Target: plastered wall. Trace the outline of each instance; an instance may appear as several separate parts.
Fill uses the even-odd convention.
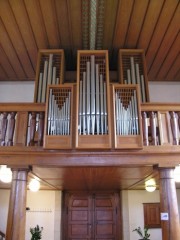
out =
[[[30,228],[34,228],[37,224],[41,227],[43,227],[43,233],[42,231],[43,240],[60,240],[60,229],[61,207],[61,192],[59,191],[40,191],[36,193],[29,191],[28,190],[27,195],[27,204],[26,206],[30,208],[30,210],[26,212],[26,236],[25,240],[27,240],[31,239]],[[0,190],[0,230],[5,233],[6,231],[7,216],[8,212],[8,207],[10,191],[8,190]]]
[[[14,102],[12,101],[19,102],[33,102],[34,100],[34,82],[0,82],[0,102]],[[150,101],[153,102],[180,102],[180,83],[176,82],[149,82],[149,87]]]

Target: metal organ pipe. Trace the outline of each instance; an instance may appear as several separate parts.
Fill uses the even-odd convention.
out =
[[[136,90],[135,90],[128,92],[122,90],[124,89],[116,89],[115,92],[115,107],[116,127],[116,134],[119,135],[138,135],[139,133],[138,113],[137,102],[137,95]]]
[[[138,84],[140,89],[140,94],[141,100],[142,102],[146,102],[146,93],[145,88],[144,75],[140,74],[140,70],[139,63],[135,63],[134,57],[130,57],[130,69],[125,70],[127,71],[127,80],[124,79],[124,83],[131,84]]]
[[[70,119],[71,99],[71,93],[68,89],[66,90],[62,89],[58,89],[59,91],[57,95],[52,89],[50,89],[49,93],[49,97],[48,116],[48,135],[70,135]]]
[[[85,64],[86,70],[83,74],[82,80],[80,80],[79,91],[79,101],[83,100],[82,101],[82,107],[80,102],[79,105],[79,134],[88,135],[92,135],[107,134],[108,130],[107,125],[107,109],[106,84],[103,79],[103,75],[100,69],[100,65],[96,63],[96,56],[91,55],[89,60]],[[83,116],[83,122],[81,117],[81,116]]]

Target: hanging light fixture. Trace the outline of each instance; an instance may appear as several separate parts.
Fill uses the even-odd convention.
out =
[[[37,192],[40,188],[40,182],[36,179],[32,179],[29,184],[29,189],[33,192]]]
[[[156,189],[156,183],[154,179],[151,179],[145,182],[145,187],[146,191],[151,192],[155,191]]]
[[[1,165],[0,172],[0,180],[5,183],[10,183],[12,180],[12,172],[10,168],[6,168],[8,167],[5,165]]]
[[[174,175],[175,182],[180,182],[180,165],[176,167],[175,166]]]

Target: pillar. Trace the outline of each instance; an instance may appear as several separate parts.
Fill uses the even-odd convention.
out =
[[[27,182],[28,168],[24,168],[26,169],[12,169],[12,180],[10,196],[9,204],[9,208],[7,224],[6,235],[6,240],[24,240],[25,238],[25,232],[26,212],[26,206],[27,186]]]
[[[161,168],[159,169],[160,177],[159,189],[160,191],[160,204],[161,218],[162,238],[164,240],[179,240],[180,238],[180,226],[178,208],[177,197],[175,184],[174,177],[174,169],[168,168]],[[163,215],[162,217],[162,213],[164,213]]]

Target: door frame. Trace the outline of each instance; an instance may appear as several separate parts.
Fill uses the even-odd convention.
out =
[[[67,240],[68,232],[68,200],[69,200],[71,195],[74,194],[79,194],[84,195],[91,194],[89,195],[98,194],[112,194],[110,195],[114,194],[116,207],[116,235],[117,240],[122,240],[122,213],[121,196],[121,192],[119,191],[102,191],[98,190],[96,191],[62,191],[62,202],[61,221],[61,234],[62,240]]]

